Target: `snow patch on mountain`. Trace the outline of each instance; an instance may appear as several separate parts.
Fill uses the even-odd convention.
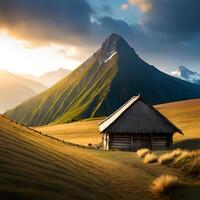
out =
[[[179,78],[181,77],[181,74],[179,70],[175,70],[177,71],[173,71],[172,70],[171,75]]]
[[[200,73],[198,72],[191,71],[190,69],[184,66],[180,66],[176,71],[172,71],[171,74],[173,76],[192,83],[200,84]]]
[[[104,61],[105,63],[112,59],[112,57],[118,52],[116,51],[113,53]]]

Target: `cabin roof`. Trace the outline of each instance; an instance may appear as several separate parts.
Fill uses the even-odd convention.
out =
[[[98,125],[101,133],[105,132],[112,133],[157,133],[161,132],[166,133],[178,132],[182,134],[183,134],[181,130],[178,128],[170,121],[155,108],[147,103],[142,99],[140,95],[136,96],[134,96],[122,106]],[[149,118],[145,115],[144,110],[145,108],[148,112]],[[130,108],[135,108],[132,111],[128,113],[128,110],[130,110]],[[143,105],[140,105],[136,102],[142,102]],[[137,104],[137,109],[136,107]],[[145,107],[144,109],[142,108]]]

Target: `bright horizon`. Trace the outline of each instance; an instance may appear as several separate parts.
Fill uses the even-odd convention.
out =
[[[62,68],[72,70],[76,68],[81,63],[73,58],[72,59],[66,56],[73,56],[73,54],[76,54],[76,50],[72,48],[65,52],[64,47],[60,45],[56,45],[54,44],[46,46],[38,47],[28,47],[25,41],[14,38],[5,33],[0,32],[0,53],[1,57],[0,62],[0,69],[8,71],[13,73],[20,74],[30,74],[35,76],[39,76],[44,73]]]
[[[180,1],[165,1],[167,2],[151,0],[110,0],[106,2],[99,0],[49,0],[41,1],[27,0],[18,0],[14,1],[10,0],[2,0],[0,4],[0,68],[18,74],[32,74],[38,76],[46,72],[56,70],[61,67],[72,70],[78,66],[95,52],[100,46],[103,41],[112,33],[117,33],[123,37],[136,51],[139,56],[144,60],[162,71],[169,73],[175,70],[180,66],[185,66],[194,71],[200,71],[200,61],[199,57],[200,47],[200,32],[198,20],[199,16],[199,2],[192,3],[190,0]],[[181,13],[187,13],[184,17]],[[158,18],[157,16],[163,16]]]

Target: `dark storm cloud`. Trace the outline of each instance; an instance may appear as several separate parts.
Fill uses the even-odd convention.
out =
[[[32,40],[32,42],[60,41],[63,41],[71,43],[75,43],[80,42],[78,38],[83,37],[88,34],[91,27],[90,16],[93,12],[86,0],[13,0],[0,0],[0,28],[5,29],[16,37],[20,37],[24,39]]]
[[[150,4],[150,8],[141,14],[142,25],[136,24],[130,26],[131,22],[114,19],[111,15],[117,10],[115,6],[110,7],[111,3],[102,6],[96,3],[92,5],[93,0],[89,1],[85,0],[0,0],[0,29],[4,29],[10,34],[16,37],[27,41],[34,45],[39,45],[42,43],[57,43],[65,45],[72,45],[77,48],[79,55],[76,56],[77,59],[83,60],[96,50],[104,39],[114,32],[118,33],[127,39],[130,44],[136,49],[143,58],[154,63],[160,59],[160,63],[167,66],[166,60],[169,61],[169,65],[172,66],[171,62],[177,64],[185,59],[186,63],[199,63],[199,57],[200,25],[199,21],[200,17],[200,0],[144,0]],[[109,0],[109,2],[117,3],[115,0]],[[134,0],[131,2],[141,2]],[[120,18],[120,12],[118,17]]]
[[[92,23],[90,33],[90,38],[88,38],[86,42],[85,40],[86,45],[83,51],[79,50],[80,51],[82,56],[89,55],[95,51],[103,41],[113,33],[117,33],[127,40],[132,45],[134,45],[134,41],[144,37],[141,26],[139,25],[130,25],[124,21],[122,20],[117,20],[111,17],[99,17],[101,18],[96,18],[94,22]]]
[[[94,23],[93,26],[94,32],[96,32],[96,36],[99,36],[100,39],[102,39],[108,36],[112,33],[114,32],[119,34],[124,37],[128,39],[132,39],[131,38],[137,31],[137,27],[131,26],[124,21],[122,20],[117,20],[110,17],[101,17],[103,18],[99,18],[98,21],[99,23],[95,25]]]
[[[179,40],[183,40],[191,37],[199,33],[200,31],[200,25],[199,21],[200,17],[200,1],[198,0],[160,0],[162,1],[154,0],[149,0],[149,1],[151,5],[151,9],[147,12],[144,15],[143,22],[145,26],[147,26],[153,30],[162,32]]]
[[[100,11],[105,13],[112,14],[114,12],[111,6],[107,4],[103,5],[100,9]]]
[[[85,45],[96,46],[110,34],[116,32],[125,37],[133,35],[134,29],[125,22],[121,20],[116,20],[110,17],[98,17],[99,9],[95,10],[90,6],[86,0],[14,0],[0,0],[0,29],[4,29],[14,36],[28,41],[32,44],[40,45],[42,43],[46,43],[51,42],[77,46],[82,48]],[[105,6],[100,8],[104,10],[104,12],[111,13],[112,9],[109,5],[105,4]],[[96,22],[91,21],[91,16],[96,17]]]

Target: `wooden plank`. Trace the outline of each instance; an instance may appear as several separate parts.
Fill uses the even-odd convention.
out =
[[[131,135],[131,150],[135,149],[134,148],[133,135]]]
[[[154,144],[161,143],[167,143],[167,141],[153,141],[152,143]]]
[[[113,149],[117,149],[125,151],[130,151],[131,147],[131,136],[129,135],[112,135],[111,139],[110,140],[110,148]]]

